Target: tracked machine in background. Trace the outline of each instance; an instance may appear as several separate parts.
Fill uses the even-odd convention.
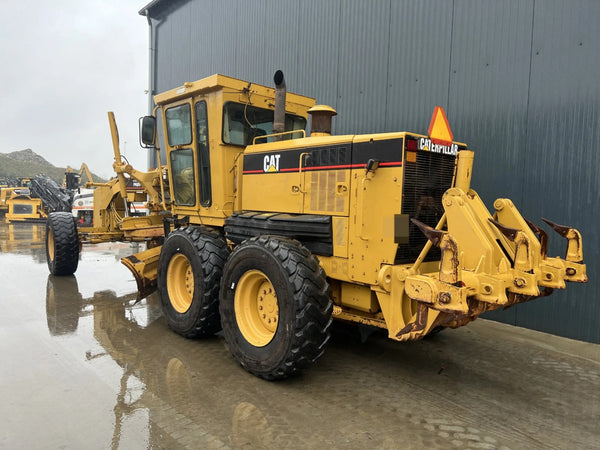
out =
[[[222,329],[233,355],[247,371],[266,379],[282,379],[311,365],[324,351],[332,318],[386,329],[390,338],[400,341],[419,339],[441,327],[461,327],[487,311],[542,297],[570,282],[587,282],[579,231],[547,222],[568,241],[566,258],[547,257],[547,233],[524,219],[509,199],[497,199],[491,215],[470,185],[474,153],[464,144],[454,141],[443,110],[436,107],[427,136],[408,132],[362,135],[331,136],[331,121],[336,111],[307,97],[286,93],[282,72],[275,74],[275,89],[219,75],[194,82],[155,96],[155,114],[141,120],[141,141],[158,151],[157,135],[164,136],[166,167],[164,181],[161,167],[152,175],[152,199],[154,227],[135,236],[152,239],[164,230],[164,243],[122,260],[134,273],[142,297],[157,288],[167,323],[176,332],[187,337],[209,336]],[[47,243],[50,272],[66,274],[75,272],[79,242],[98,242],[108,238],[127,238],[127,226],[124,174],[136,175],[120,161],[115,125],[111,122],[118,179],[106,188],[103,205],[95,199],[94,230],[62,232],[63,225],[51,217]],[[304,135],[308,114],[312,114],[311,137]],[[164,182],[171,203],[165,202]]]

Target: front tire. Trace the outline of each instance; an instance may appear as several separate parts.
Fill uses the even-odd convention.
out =
[[[158,272],[158,289],[163,313],[169,327],[180,335],[189,338],[203,337],[212,335],[221,329],[218,304],[219,300],[219,287],[224,264],[229,255],[230,251],[225,240],[219,233],[203,227],[191,226],[171,232],[164,243],[160,254]]]
[[[46,254],[48,267],[51,274],[57,276],[64,276],[74,274],[78,266],[79,252],[79,241],[76,220],[69,212],[53,212],[49,214],[46,223]]]
[[[282,379],[294,374],[311,365],[323,354],[325,346],[329,339],[329,330],[331,323],[332,303],[324,272],[315,257],[297,241],[273,236],[261,236],[247,240],[236,248],[225,266],[221,288],[220,310],[225,338],[233,355],[246,370],[262,378],[269,380]]]

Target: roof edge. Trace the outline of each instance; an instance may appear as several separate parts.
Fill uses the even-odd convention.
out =
[[[147,4],[140,10],[138,12],[139,15],[143,16],[147,16],[147,11],[155,7],[157,4],[162,2],[162,0],[152,0]]]

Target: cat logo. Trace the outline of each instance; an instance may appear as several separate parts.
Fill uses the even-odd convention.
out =
[[[430,151],[430,152],[456,156],[458,149],[458,145],[450,142],[450,145],[446,145],[435,143],[434,144],[433,139],[425,138],[418,138],[418,149],[424,151]]]
[[[265,173],[268,172],[279,172],[279,168],[280,154],[277,154],[273,155],[265,155],[263,169]]]

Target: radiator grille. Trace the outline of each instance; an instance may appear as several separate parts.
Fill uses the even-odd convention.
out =
[[[443,214],[442,197],[445,191],[451,187],[454,169],[455,157],[427,151],[417,151],[405,156],[402,201],[402,214],[406,214],[434,228]],[[409,226],[409,244],[399,244],[396,257],[397,264],[414,262],[427,240],[420,230],[410,221]],[[425,261],[432,261],[440,258],[440,250],[434,246],[430,251]]]

